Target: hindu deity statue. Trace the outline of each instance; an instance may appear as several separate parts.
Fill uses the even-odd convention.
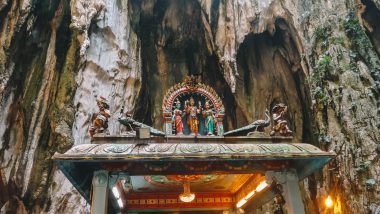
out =
[[[182,119],[182,111],[180,110],[181,104],[179,100],[178,99],[174,102],[176,103],[176,107],[174,111],[173,110],[174,118],[174,124],[175,130],[177,135],[182,135],[184,129]]]
[[[205,104],[205,108],[202,112],[204,118],[205,116],[205,126],[207,135],[212,136],[214,136],[214,132],[215,116],[213,110],[211,108],[209,101],[206,101]]]
[[[181,107],[181,103],[177,98],[175,102],[175,107],[176,109],[180,109]]]
[[[94,134],[103,132],[104,130],[108,128],[108,118],[110,118],[110,114],[108,101],[103,97],[101,96],[96,99],[96,102],[99,109],[99,112],[94,115],[95,119],[93,120],[92,124],[89,129],[89,133],[92,140],[94,135]]]
[[[193,135],[197,135],[198,133],[198,123],[199,125],[198,114],[202,113],[201,112],[201,108],[197,108],[196,104],[195,106],[195,101],[193,97],[190,97],[190,99],[186,101],[185,102],[185,107],[184,111],[188,116],[188,120],[187,120],[190,130],[190,134]]]
[[[287,106],[282,103],[279,103],[274,106],[272,110],[272,116],[274,121],[274,125],[270,134],[272,136],[278,133],[282,136],[291,136],[293,132],[289,129],[287,120],[284,117],[284,115],[287,111]]]

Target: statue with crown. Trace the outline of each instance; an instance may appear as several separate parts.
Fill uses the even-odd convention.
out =
[[[211,87],[201,83],[197,77],[193,76],[187,76],[183,82],[175,85],[169,89],[164,97],[163,104],[163,116],[165,119],[165,129],[167,135],[208,136],[223,136],[224,131],[223,126],[224,108],[221,100],[215,91]]]

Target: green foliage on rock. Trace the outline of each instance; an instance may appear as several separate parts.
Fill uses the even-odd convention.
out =
[[[328,39],[329,34],[330,36],[331,31],[331,27],[329,25],[325,26],[320,25],[320,26],[317,27],[314,32],[314,37],[315,35],[316,40],[324,40]]]
[[[368,171],[371,164],[371,161],[361,161],[358,166],[358,168],[357,166],[354,170],[360,173]]]
[[[316,69],[321,72],[325,72],[328,68],[329,64],[330,65],[332,58],[330,56],[326,55],[325,55],[321,57],[318,63],[318,67],[317,65]]]
[[[317,102],[322,104],[326,106],[327,105],[329,104],[330,100],[329,96],[328,95],[325,91],[324,87],[326,74],[330,68],[330,64],[332,59],[330,56],[326,55],[322,55],[319,59],[317,64],[314,69],[314,72],[312,76],[312,82],[316,87],[315,86],[313,90],[312,88],[312,93],[313,97],[317,100]]]
[[[328,95],[324,90],[324,89],[318,86],[312,90],[313,97],[314,96],[317,100],[317,101],[325,105],[328,105],[330,101],[330,97]]]
[[[344,22],[344,26],[346,34],[351,40],[352,45],[353,49],[357,52],[368,67],[370,69],[370,73],[376,83],[380,81],[380,60],[370,40],[365,32],[363,28],[360,24],[354,12],[350,12]],[[380,84],[376,84],[375,87],[380,91]]]
[[[344,46],[345,44],[345,38],[343,36],[339,36],[335,37],[336,36],[330,38],[331,44]]]
[[[372,46],[368,38],[360,24],[354,13],[350,13],[346,19],[344,23],[344,27],[347,34],[352,40],[355,46],[365,49],[371,48]]]

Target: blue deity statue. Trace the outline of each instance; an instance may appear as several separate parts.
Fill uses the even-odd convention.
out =
[[[202,112],[204,117],[205,117],[205,122],[206,134],[209,136],[214,136],[215,122],[215,116],[213,110],[211,108],[209,101],[206,101],[205,104],[205,108]]]

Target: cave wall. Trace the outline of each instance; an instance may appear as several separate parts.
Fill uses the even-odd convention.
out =
[[[50,209],[52,204],[51,197],[55,191],[56,186],[64,176],[58,172],[50,160],[51,156],[57,151],[63,152],[73,144],[71,129],[74,119],[74,112],[72,100],[75,91],[74,76],[76,71],[78,42],[69,28],[71,20],[70,1],[33,1],[4,1],[1,10],[1,48],[0,52],[1,100],[0,108],[3,113],[0,118],[1,124],[0,168],[1,192],[0,201],[2,208],[1,212],[17,213],[39,213],[45,208]],[[65,210],[70,211],[70,206],[66,206],[67,202],[78,201],[82,203],[74,209],[81,210],[88,210],[84,202],[72,186],[65,186],[67,194],[54,204],[54,210]]]
[[[379,153],[380,104],[379,100],[380,68],[377,20],[380,2],[367,0],[287,1],[268,0],[264,1],[150,0],[113,1],[109,0],[34,0],[1,0],[0,5],[0,108],[3,113],[0,117],[0,208],[3,212],[36,213],[77,213],[88,212],[88,206],[49,159],[56,152],[63,152],[73,145],[90,142],[87,133],[92,114],[96,111],[95,96],[106,96],[111,104],[110,134],[116,134],[121,130],[116,121],[122,108],[140,121],[162,129],[161,103],[164,92],[188,74],[198,75],[204,83],[212,86],[223,100],[226,110],[225,126],[227,130],[239,127],[263,117],[265,109],[278,102],[289,104],[289,120],[297,140],[317,145],[326,150],[334,150],[338,157],[322,170],[300,183],[307,213],[323,213],[322,200],[326,194],[333,194],[342,213],[370,213],[380,209],[378,153]]]

